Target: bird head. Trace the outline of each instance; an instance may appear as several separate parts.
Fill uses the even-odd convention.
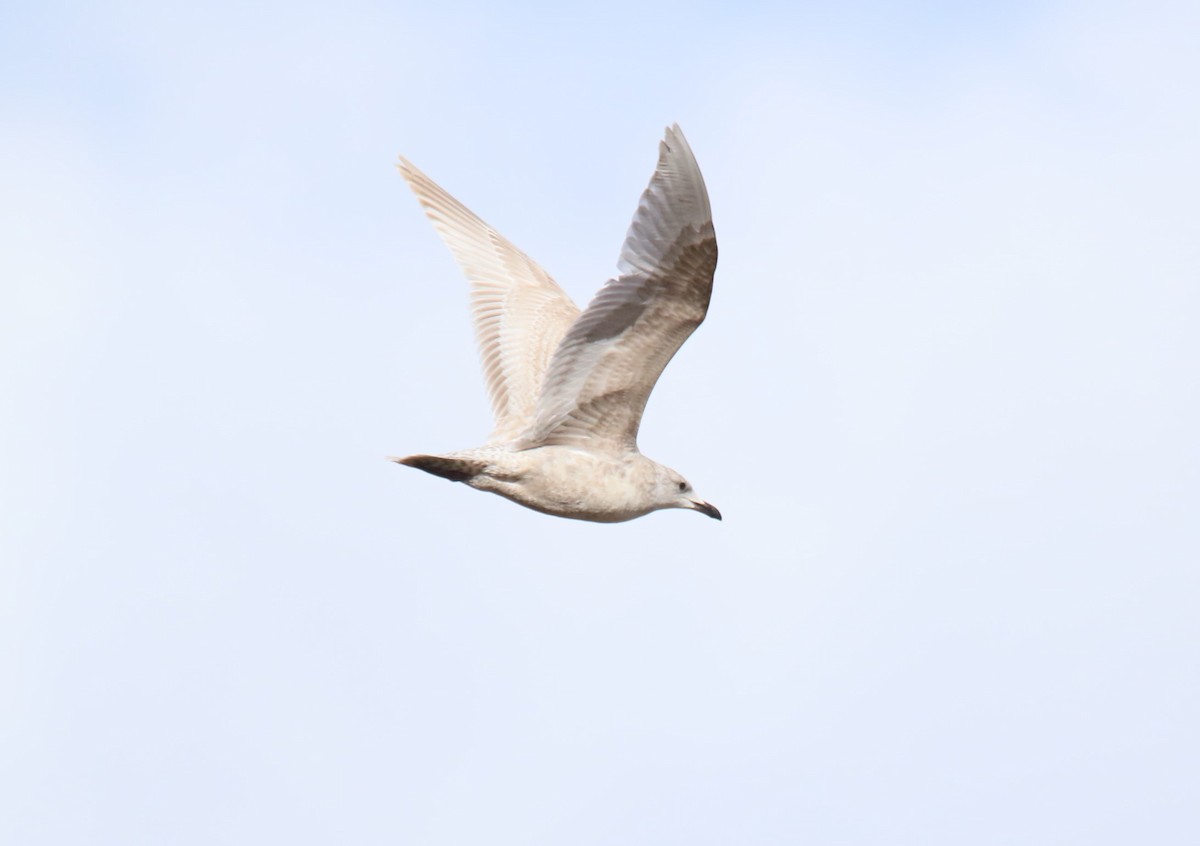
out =
[[[661,471],[655,480],[656,498],[662,503],[661,508],[683,508],[697,511],[717,520],[722,520],[721,513],[716,507],[697,496],[690,483],[675,471],[660,465]]]

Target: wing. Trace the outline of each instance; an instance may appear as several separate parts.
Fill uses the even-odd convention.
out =
[[[587,444],[588,448],[615,451],[636,449],[636,438],[646,401],[666,365],[707,314],[717,259],[717,249],[707,192],[695,158],[677,124],[666,131],[653,177],[643,194],[621,252],[618,277],[607,282],[569,330],[550,363],[538,402],[536,422],[521,440],[527,446],[546,444]]]
[[[398,167],[469,281],[471,310],[486,382],[496,422],[489,444],[509,441],[531,425],[545,372],[555,350],[580,310],[544,270],[405,159],[401,158]]]

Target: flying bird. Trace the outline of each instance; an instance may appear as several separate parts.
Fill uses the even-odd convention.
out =
[[[620,253],[617,276],[607,281],[582,313],[546,271],[402,157],[398,168],[470,282],[471,311],[496,425],[485,446],[442,454],[421,454],[389,459],[505,498],[549,515],[599,522],[622,522],[665,508],[692,509],[720,521],[720,511],[700,497],[680,474],[641,455],[636,440],[645,403],[666,365],[707,314],[717,260],[717,247],[706,188],[694,156],[678,125],[672,125],[660,143],[657,167],[641,199]]]

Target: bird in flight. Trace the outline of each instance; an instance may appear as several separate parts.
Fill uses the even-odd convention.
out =
[[[707,192],[696,159],[677,124],[666,130],[653,176],[641,198],[621,251],[617,276],[606,283],[583,312],[537,264],[402,157],[398,167],[470,282],[471,311],[496,427],[483,447],[440,454],[419,454],[390,460],[488,492],[549,515],[598,522],[622,522],[665,508],[692,509],[720,521],[718,509],[698,496],[682,475],[641,455],[636,440],[645,404],[664,367],[707,314],[717,260],[717,248]]]

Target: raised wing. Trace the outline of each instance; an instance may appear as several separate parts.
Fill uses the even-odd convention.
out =
[[[636,438],[646,401],[667,363],[706,316],[717,259],[717,248],[706,188],[692,152],[677,124],[669,128],[660,146],[658,163],[628,231],[618,266],[620,276],[607,282],[570,328],[551,361],[539,398],[534,426],[522,438],[523,445],[560,444],[586,444],[590,450],[636,450]]]
[[[580,310],[541,267],[402,157],[398,166],[432,222],[470,282],[471,310],[486,382],[496,422],[489,443],[501,443],[511,440],[530,426],[549,361]]]

